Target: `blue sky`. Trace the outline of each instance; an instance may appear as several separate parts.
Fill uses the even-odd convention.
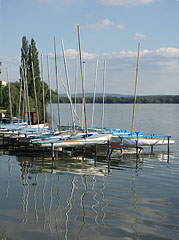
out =
[[[30,44],[31,38],[35,39],[39,53],[39,60],[42,53],[44,57],[44,77],[47,82],[46,57],[47,52],[50,57],[50,62],[52,85],[55,90],[55,78],[53,40],[55,35],[57,43],[59,73],[59,77],[65,81],[64,66],[61,51],[61,39],[63,38],[65,46],[71,89],[74,93],[74,83],[77,59],[79,59],[78,49],[77,32],[76,25],[80,24],[81,39],[83,58],[85,62],[85,92],[93,92],[93,87],[95,75],[95,66],[97,58],[99,62],[97,84],[97,92],[102,92],[103,72],[103,63],[105,58],[107,64],[106,73],[106,92],[110,93],[129,94],[134,94],[135,73],[136,69],[138,41],[141,45],[139,66],[138,95],[148,94],[179,94],[179,39],[178,35],[179,7],[179,2],[175,0],[70,0],[0,0],[0,60],[2,63],[2,72],[0,80],[7,81],[6,77],[5,68],[8,68],[10,81],[17,81],[19,77],[20,53],[22,36],[26,36]],[[78,68],[77,82],[78,80],[78,92],[81,92],[81,83],[80,74]],[[60,92],[64,92],[62,84],[60,82]]]

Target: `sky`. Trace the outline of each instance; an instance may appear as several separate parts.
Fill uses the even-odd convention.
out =
[[[26,36],[29,42],[34,38],[39,54],[39,59],[43,58],[43,75],[44,81],[48,82],[47,73],[47,53],[50,58],[50,76],[52,88],[56,89],[54,54],[54,37],[56,37],[58,61],[59,89],[60,93],[65,93],[62,80],[66,83],[61,42],[63,38],[71,91],[73,94],[75,90],[75,75],[77,80],[77,91],[81,92],[81,83],[79,59],[77,24],[80,26],[80,35],[85,77],[85,92],[93,92],[96,69],[96,63],[98,59],[96,91],[101,93],[103,88],[104,64],[104,59],[106,63],[105,86],[106,93],[121,94],[134,94],[136,71],[138,45],[140,41],[140,52],[137,95],[169,94],[174,95],[179,93],[179,1],[175,0],[0,0],[0,62],[2,62],[0,80],[13,82],[19,80],[19,70],[22,41],[22,37]],[[7,68],[8,70],[8,80],[7,77]]]

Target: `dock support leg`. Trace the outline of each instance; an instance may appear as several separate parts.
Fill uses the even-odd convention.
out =
[[[168,155],[170,151],[170,137],[168,135]]]
[[[44,160],[44,147],[42,150],[42,157]]]
[[[138,142],[138,138],[136,141],[136,155],[137,159],[139,157],[139,153]]]
[[[54,152],[54,144],[52,142],[52,160],[54,160],[55,153]]]
[[[170,136],[168,136],[168,146],[166,147],[168,147],[167,151],[168,157],[168,163],[169,161],[170,146]]]
[[[153,145],[151,145],[151,153],[153,153]]]
[[[108,167],[108,172],[110,172],[111,160],[111,156],[112,152],[111,148],[111,144],[110,140],[108,140],[107,145],[107,153]]]
[[[97,144],[95,147],[95,161],[94,159],[95,166],[96,168],[97,158]]]
[[[55,155],[56,159],[58,159],[58,150],[56,150]]]

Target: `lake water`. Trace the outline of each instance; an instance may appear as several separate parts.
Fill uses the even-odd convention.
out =
[[[83,156],[59,155],[58,160],[53,161],[47,155],[43,158],[39,156],[11,153],[6,150],[0,149],[0,235],[12,240],[33,240],[83,239],[95,239],[102,240],[123,239],[160,240],[167,239],[179,240],[179,105],[147,105],[136,105],[135,130],[146,134],[151,133],[166,135],[171,135],[175,142],[171,147],[169,157],[167,153],[167,146],[154,148],[154,153],[150,153],[150,148],[146,148],[138,160],[135,155],[125,155],[113,158],[110,172],[108,172],[107,164],[104,157],[97,158],[96,165],[94,160]],[[105,126],[131,130],[132,105],[128,104],[105,105]],[[70,108],[68,104],[61,104],[61,125],[71,125]],[[98,103],[95,107],[95,126],[101,126],[101,114],[102,106]],[[90,127],[91,121],[92,105],[87,105],[87,112],[88,124]],[[82,105],[77,105],[77,112],[81,120]],[[58,125],[57,116],[57,107],[54,105],[55,121]]]

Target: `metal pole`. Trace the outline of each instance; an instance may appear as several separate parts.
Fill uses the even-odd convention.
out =
[[[80,59],[81,73],[82,82],[83,96],[84,106],[85,122],[86,132],[86,136],[88,136],[87,120],[86,111],[85,97],[84,82],[83,72],[82,59],[81,47],[80,36],[80,29],[79,25],[77,26],[78,34],[79,50],[80,55]]]
[[[54,130],[53,117],[53,111],[52,100],[52,96],[51,91],[52,93],[51,87],[51,83],[50,72],[49,57],[47,54],[47,63],[48,75],[48,79],[50,90],[50,108],[51,112],[52,124],[52,130]]]
[[[61,40],[62,48],[64,63],[65,70],[67,85],[67,89],[70,99],[71,97],[71,93],[69,79],[67,64],[66,59],[64,47],[63,39]],[[73,108],[72,101],[70,101],[71,112],[72,116],[73,127],[73,131],[75,134],[75,120]]]
[[[8,85],[9,93],[9,99],[10,107],[11,121],[13,121],[12,108],[11,96],[10,87],[10,83],[8,75],[8,68],[6,68],[7,78]]]
[[[19,111],[18,122],[19,124],[20,118],[20,114],[21,110],[20,112],[21,108],[21,101],[22,95],[21,97],[22,93],[22,69],[21,72],[21,79],[20,92],[19,105]]]
[[[31,62],[32,66],[32,74],[34,89],[35,100],[36,106],[37,115],[38,129],[39,127],[39,116],[38,103],[37,98],[36,87],[34,74],[34,70],[33,61]]]
[[[102,130],[103,132],[104,124],[104,104],[105,90],[105,85],[106,71],[106,62],[104,59],[104,66],[103,81],[103,97],[102,112]]]
[[[96,69],[94,83],[94,88],[93,103],[92,117],[91,124],[91,129],[93,127],[94,117],[94,110],[95,102],[96,88],[97,73],[98,67],[98,60],[97,58],[96,65]]]
[[[45,98],[44,87],[44,83],[43,68],[43,56],[41,53],[41,74],[42,84],[43,98],[43,110],[44,124],[44,128],[45,126],[45,116],[46,118],[45,113]]]
[[[27,70],[24,59],[23,58],[23,62],[24,76],[24,83],[26,87],[26,91],[27,99],[26,97],[27,101],[27,105],[29,114],[29,118],[28,116],[30,125],[31,128],[31,124],[30,109],[29,96],[28,92],[28,88],[27,75]]]
[[[138,78],[138,74],[139,60],[140,45],[140,43],[139,41],[138,48],[138,52],[137,63],[136,74],[135,89],[134,100],[133,111],[132,124],[131,135],[133,135],[134,125],[135,112],[136,100],[137,86]]]
[[[58,73],[57,60],[56,45],[56,39],[54,36],[54,45],[55,59],[55,65],[56,77],[56,81],[57,95],[58,108],[58,112],[59,126],[59,130],[61,133],[61,128],[60,113],[60,107],[59,98],[59,94],[58,79]]]

